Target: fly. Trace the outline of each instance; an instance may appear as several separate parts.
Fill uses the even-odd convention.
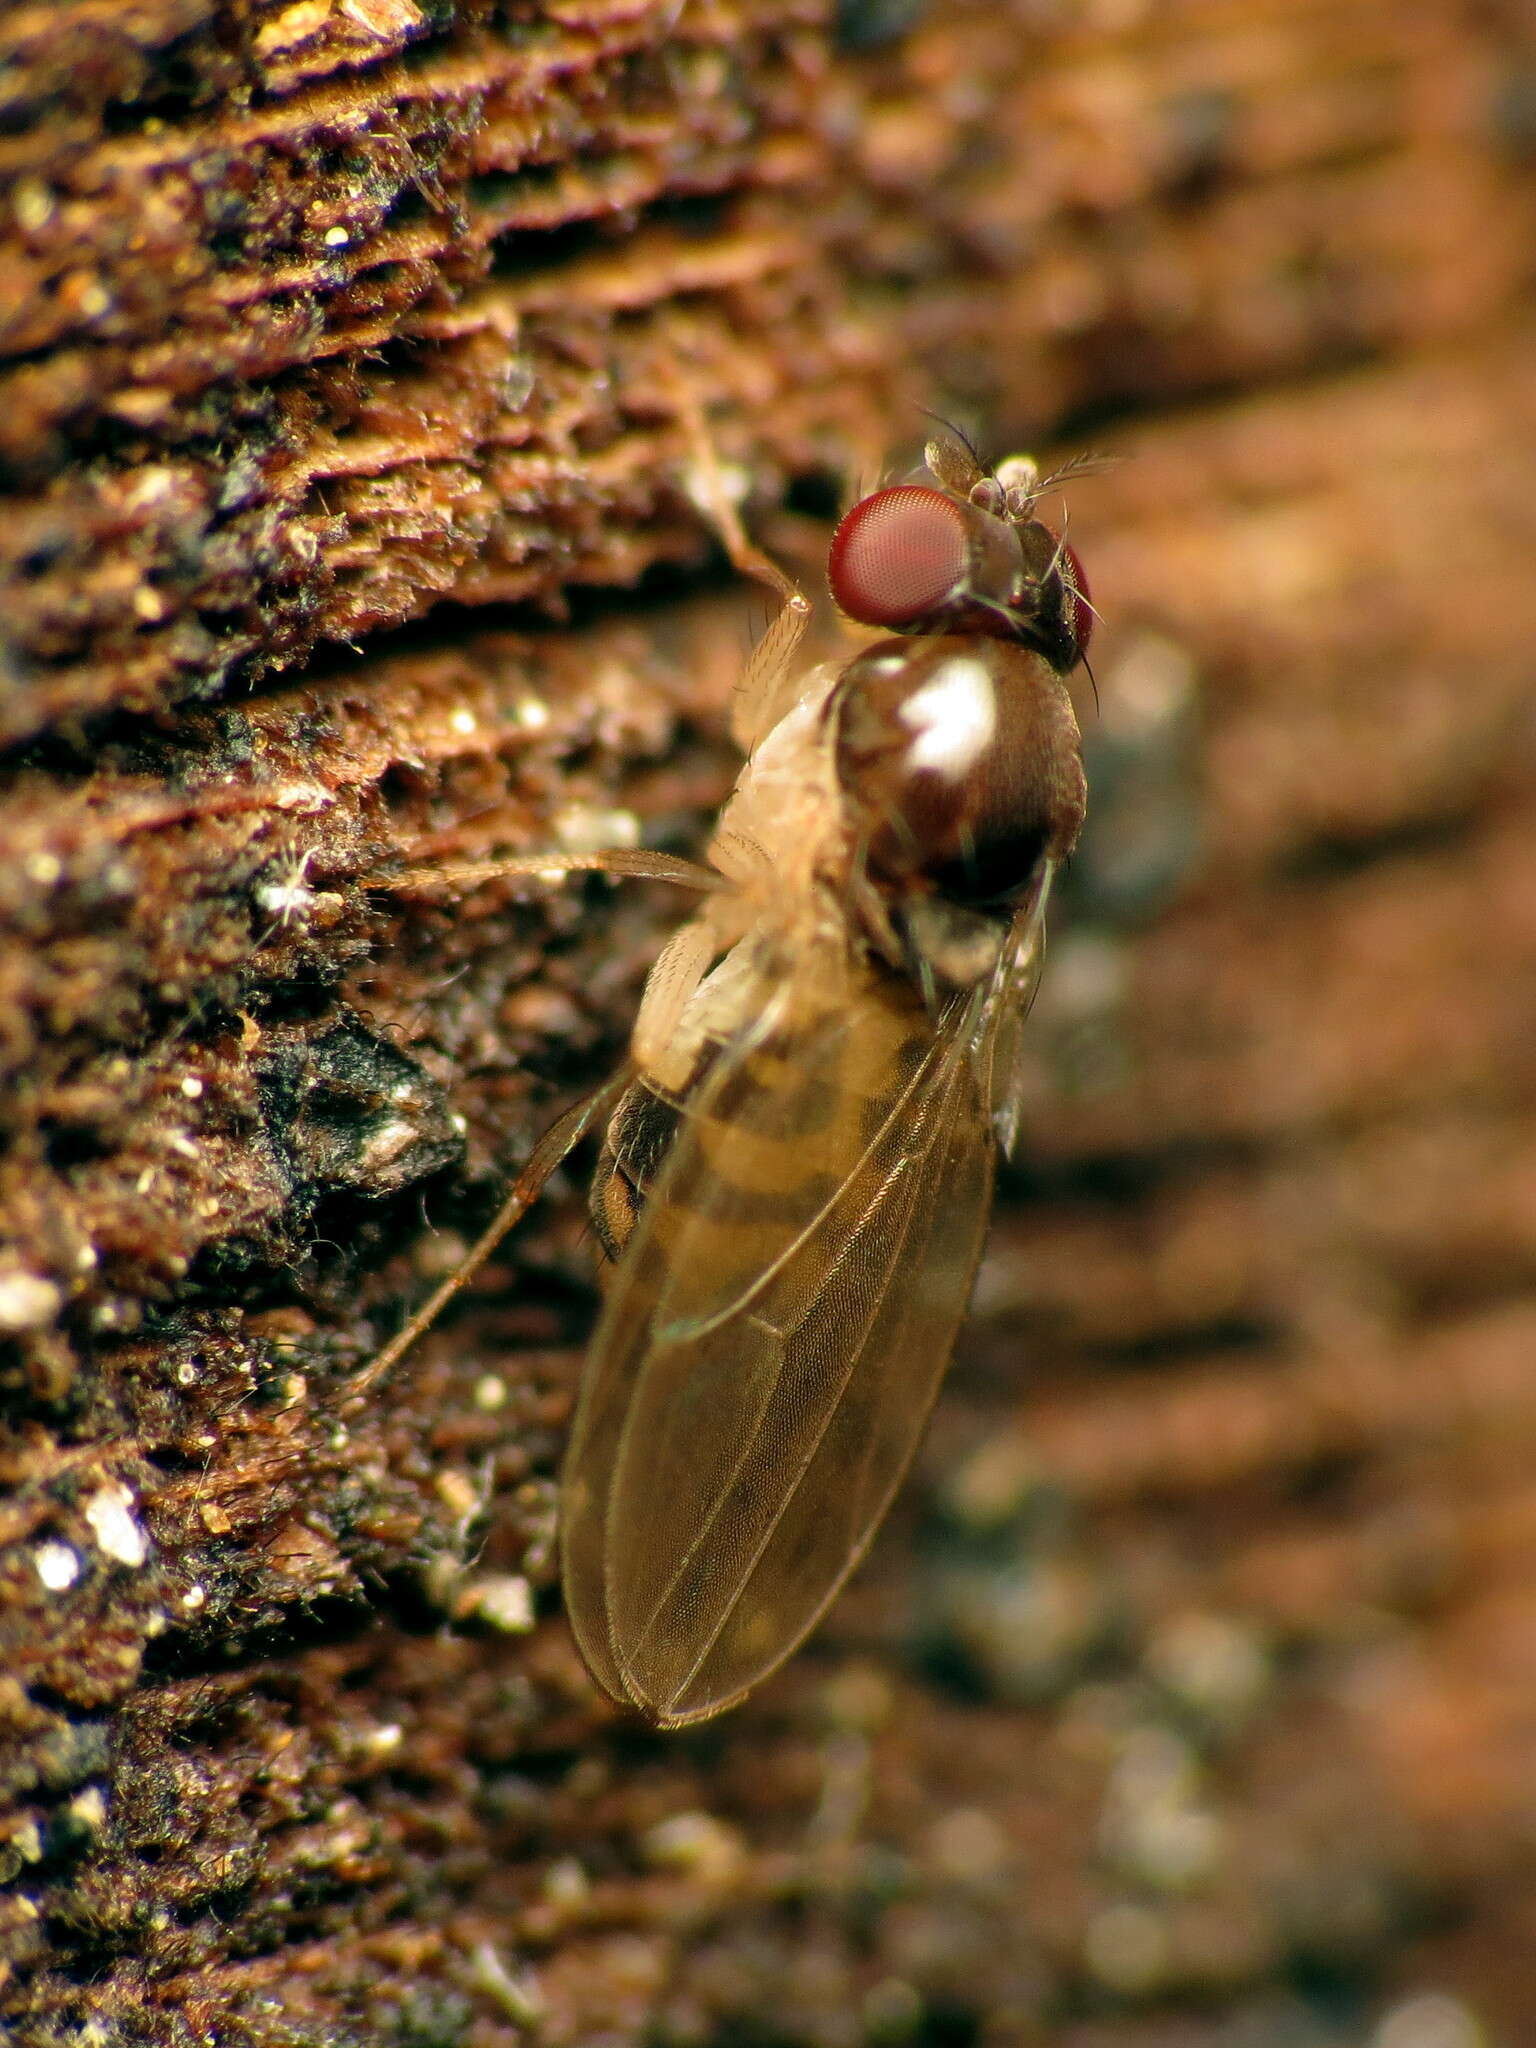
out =
[[[1077,554],[1034,513],[1051,479],[1021,455],[987,470],[962,440],[932,440],[920,470],[861,499],[840,522],[829,549],[828,586],[842,614],[885,635],[846,661],[796,668],[810,603],[748,540],[722,496],[717,510],[734,558],[776,588],[784,603],[738,685],[731,726],[747,758],[700,866],[646,851],[527,858],[453,872],[457,879],[587,868],[670,880],[699,891],[698,910],[666,944],[649,974],[622,1073],[548,1133],[471,1258],[359,1377],[359,1390],[392,1366],[588,1130],[602,1136],[589,1207],[607,1267],[604,1304],[589,1353],[562,1475],[561,1550],[566,1611],[585,1662],[602,1690],[664,1728],[706,1719],[737,1702],[806,1639],[868,1547],[917,1446],[964,1315],[988,1220],[996,1150],[1012,1147],[1019,1119],[1017,1039],[1040,969],[1051,880],[1075,843],[1086,807],[1079,732],[1065,679],[1085,656],[1093,614]]]

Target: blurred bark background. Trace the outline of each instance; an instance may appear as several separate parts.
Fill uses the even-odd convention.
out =
[[[222,0],[14,0],[0,15],[0,460],[0,921],[0,2034],[32,2044],[917,2044],[1116,2048],[1486,2048],[1536,2037],[1536,305],[1536,21],[1521,0],[843,0]],[[732,775],[724,697],[764,603],[720,574],[679,409],[692,394],[759,534],[810,577],[838,498],[921,438],[924,403],[974,428],[986,448],[1103,446],[1133,458],[1072,488],[1071,525],[1100,606],[1093,833],[1074,871],[1032,1037],[1037,1111],[922,1466],[870,1563],[813,1646],[735,1716],[688,1737],[648,1737],[595,1701],[560,1623],[551,1564],[554,1474],[594,1295],[573,1177],[390,1382],[349,1408],[348,1379],[463,1249],[550,1114],[613,1061],[672,901],[638,886],[392,891],[391,872],[551,843],[697,845]]]

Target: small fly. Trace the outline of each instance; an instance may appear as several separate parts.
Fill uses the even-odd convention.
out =
[[[1065,680],[1086,654],[1093,615],[1078,555],[1035,511],[1052,478],[1018,455],[989,471],[959,438],[930,441],[922,468],[857,502],[832,537],[827,582],[843,615],[884,635],[846,661],[796,667],[810,603],[748,540],[724,500],[717,509],[734,557],[777,589],[784,603],[737,685],[731,729],[748,757],[700,866],[646,851],[527,858],[454,872],[459,879],[584,868],[670,880],[699,891],[699,908],[665,946],[649,975],[623,1070],[544,1138],[482,1244],[360,1377],[365,1386],[394,1363],[588,1130],[602,1137],[589,1208],[607,1266],[604,1304],[588,1357],[561,1481],[561,1548],[566,1611],[586,1664],[602,1690],[664,1728],[699,1721],[734,1705],[806,1639],[866,1550],[914,1454],[965,1313],[988,1219],[996,1151],[1012,1147],[1019,1119],[1017,1039],[1039,974],[1051,880],[1075,844],[1086,807],[1079,730]]]

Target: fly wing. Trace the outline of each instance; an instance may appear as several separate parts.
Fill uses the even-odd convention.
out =
[[[1045,952],[1045,911],[1055,870],[1046,865],[1037,884],[1018,911],[1003,948],[977,1035],[977,1059],[983,1093],[989,1102],[995,1140],[1005,1159],[1013,1157],[1024,1108],[1021,1048],[1025,1023],[1039,983]]]
[[[779,987],[756,1028],[722,1054],[689,1111],[616,1275],[591,1353],[565,1479],[564,1555],[568,1609],[597,1679],[665,1725],[703,1718],[731,1704],[785,1657],[811,1629],[865,1549],[915,1449],[964,1313],[988,1211],[994,1152],[973,1047],[983,998],[957,997],[938,1027],[900,983],[885,977],[828,993],[808,972]]]

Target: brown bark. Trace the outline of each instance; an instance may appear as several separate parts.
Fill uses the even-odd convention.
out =
[[[0,2030],[35,2043],[1048,2042],[1062,2048],[1470,2048],[1536,2027],[1531,1796],[1536,1750],[1536,956],[1533,27],[1522,5],[1188,0],[1164,9],[947,2],[919,21],[788,0],[489,3],[34,0],[0,16],[0,456],[6,467],[0,782]],[[605,1071],[673,905],[643,887],[393,889],[399,870],[641,828],[691,851],[733,774],[721,710],[760,601],[716,586],[684,414],[697,404],[761,534],[811,573],[825,529],[805,512],[920,437],[919,402],[960,413],[995,452],[1055,435],[1134,458],[1072,489],[1072,530],[1101,608],[1093,815],[1031,1031],[1036,1108],[945,1403],[890,1531],[816,1643],[733,1718],[688,1737],[646,1738],[597,1704],[565,1636],[552,1586],[553,1479],[593,1295],[576,1191],[564,1183],[392,1380],[349,1409],[348,1380],[460,1251],[556,1105]]]

